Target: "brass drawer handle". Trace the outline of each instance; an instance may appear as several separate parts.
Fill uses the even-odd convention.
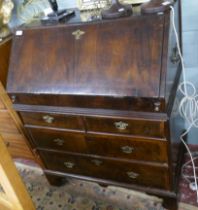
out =
[[[103,162],[103,161],[95,159],[90,161],[96,165],[96,166],[100,166]]]
[[[67,168],[71,169],[74,168],[75,164],[72,162],[64,162],[64,164]]]
[[[61,146],[65,145],[64,144],[64,140],[62,139],[56,138],[58,139],[54,139],[53,141],[56,145]]]
[[[124,130],[128,127],[128,123],[127,123],[120,121],[119,122],[115,122],[114,124],[116,128],[120,130]]]
[[[136,179],[139,175],[139,174],[131,171],[129,172],[127,172],[128,177],[132,179]]]
[[[42,118],[45,122],[50,124],[54,121],[54,117],[48,115],[44,115]]]
[[[133,152],[134,148],[129,146],[125,146],[121,147],[121,150],[123,153],[130,154]]]

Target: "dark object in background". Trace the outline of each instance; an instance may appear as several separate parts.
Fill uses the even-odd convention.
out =
[[[75,11],[73,10],[65,10],[67,9],[60,10],[58,9],[58,5],[56,0],[49,0],[50,3],[53,11],[55,11],[42,18],[41,20],[42,24],[47,25],[58,23],[60,21],[65,21],[69,18],[75,15]]]
[[[56,0],[49,0],[49,4],[50,3],[52,8],[54,12],[57,12],[58,10],[58,5]]]
[[[62,11],[58,11],[56,14],[55,12],[50,14],[47,16],[41,19],[41,23],[45,25],[47,25],[54,24],[59,22],[63,22],[69,19],[75,15],[75,11],[73,10],[60,10]]]
[[[63,9],[65,10],[61,10],[50,14],[48,16],[49,19],[53,19],[58,20],[58,21],[63,19],[67,17],[68,18],[74,15],[75,13],[75,11],[73,10],[69,10]]]
[[[170,9],[170,6],[174,4],[173,0],[151,0],[151,1],[144,3],[141,5],[141,13],[144,14],[151,14],[160,12],[164,12],[168,9]]]
[[[101,14],[102,18],[105,19],[111,19],[123,17],[130,16],[132,13],[132,6],[130,5],[125,5],[121,4],[118,0],[113,0],[112,2],[112,6],[108,9],[102,11]]]

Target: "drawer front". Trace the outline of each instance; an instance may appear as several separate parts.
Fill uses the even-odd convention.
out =
[[[155,121],[143,120],[135,119],[133,120],[123,119],[103,118],[86,117],[86,122],[87,130],[89,131],[98,132],[117,133],[122,134],[137,135],[142,136],[157,137],[161,137],[161,138],[165,137],[165,130],[164,126],[165,122],[163,121]]]
[[[113,181],[117,181],[122,183],[135,184],[153,187],[165,189],[169,189],[170,187],[168,169],[164,167],[160,167],[148,165],[144,165],[139,163],[135,163],[119,161],[107,160],[101,159],[97,159],[93,157],[85,157],[74,155],[70,155],[58,153],[45,152],[40,152],[41,157],[44,161],[45,164],[48,169],[62,172],[72,174],[91,177]]]
[[[37,147],[42,148],[59,150],[73,152],[80,152],[84,153],[87,151],[85,139],[84,134],[73,133],[62,131],[56,131],[48,129],[42,129],[32,128],[28,128],[29,131],[33,139],[33,140]]]
[[[2,136],[7,147],[9,152],[10,152],[11,156],[15,158],[25,158],[35,160],[35,159],[27,144],[24,136],[20,134],[12,134],[2,133]]]
[[[88,150],[90,154],[96,154],[96,155],[112,157],[119,158],[133,159],[149,161],[166,162],[168,161],[167,152],[167,142],[165,141],[157,140],[153,140],[141,138],[137,138],[131,137],[131,138],[123,136],[123,137],[114,136],[94,135],[87,135],[86,137]]]
[[[63,128],[67,129],[84,130],[82,119],[78,116],[67,115],[57,114],[46,113],[42,113],[34,112],[36,113],[28,112],[20,112],[20,114],[25,124],[30,125],[42,126],[53,127]]]

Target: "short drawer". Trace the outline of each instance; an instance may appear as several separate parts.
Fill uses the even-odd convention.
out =
[[[160,140],[154,139],[154,140],[143,138],[127,137],[123,136],[123,137],[116,136],[94,135],[87,135],[86,137],[88,150],[90,154],[98,155],[102,156],[120,158],[133,159],[149,161],[165,162],[169,161],[168,160],[167,154],[168,156],[167,147],[167,141]]]
[[[73,174],[83,176],[102,179],[112,181],[117,181],[123,183],[140,185],[153,187],[165,189],[169,189],[170,188],[168,168],[151,165],[142,164],[137,162],[137,163],[110,160],[106,159],[97,159],[93,157],[88,157],[75,155],[71,155],[58,153],[46,152],[43,151],[39,153],[45,164],[48,169],[65,173]]]
[[[84,134],[78,133],[74,133],[62,131],[59,131],[47,129],[28,128],[28,130],[30,133],[34,142],[38,148],[42,148],[58,150],[64,151],[75,152],[80,152],[84,153],[87,151],[85,139]]]
[[[91,117],[87,117],[86,120],[87,131],[99,132],[116,133],[132,135],[146,136],[153,137],[161,137],[161,138],[165,137],[165,122],[163,121],[148,120],[136,119],[128,120],[130,119],[124,119],[104,118],[100,117],[100,118]]]
[[[84,130],[82,119],[78,116],[69,115],[57,114],[48,113],[34,112],[36,113],[28,112],[20,112],[20,114],[24,123],[28,125],[44,126],[51,127],[55,127],[68,129],[83,130]]]
[[[25,158],[35,160],[35,159],[26,142],[26,140],[24,136],[20,134],[14,134],[6,133],[2,133],[2,136],[7,147],[9,152],[10,152],[11,156],[15,158]]]

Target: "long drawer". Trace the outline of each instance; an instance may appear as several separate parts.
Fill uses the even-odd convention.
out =
[[[134,184],[165,189],[170,189],[169,174],[167,167],[160,167],[155,165],[151,165],[143,164],[138,162],[134,163],[133,162],[117,161],[105,159],[100,159],[93,157],[63,154],[61,153],[54,153],[50,152],[40,151],[41,158],[42,158],[47,168],[48,169],[61,172],[83,176],[96,178],[114,181],[118,181],[122,183]]]
[[[165,136],[165,122],[163,121],[148,120],[140,119],[128,119],[114,118],[94,117],[86,117],[86,127],[88,132],[96,132],[115,133],[122,134],[135,135],[153,137],[164,138]]]
[[[153,139],[139,138],[122,136],[102,135],[94,135],[81,133],[69,132],[56,130],[33,128],[28,128],[29,131],[37,147],[40,148],[56,150],[68,152],[84,153],[101,156],[118,158],[133,159],[149,161],[164,162],[168,162],[167,151],[167,141]]]
[[[29,128],[28,131],[29,131],[32,138],[37,147],[41,148],[45,148],[57,150],[68,151],[72,152],[85,153],[87,152],[87,148],[85,139],[84,134],[78,133],[67,132],[58,130],[42,129],[33,128]]]
[[[82,121],[81,117],[72,115],[55,114],[51,113],[35,112],[20,112],[20,114],[24,123],[28,125],[42,126],[51,127],[55,127],[68,129],[75,130],[84,130],[83,122]]]

